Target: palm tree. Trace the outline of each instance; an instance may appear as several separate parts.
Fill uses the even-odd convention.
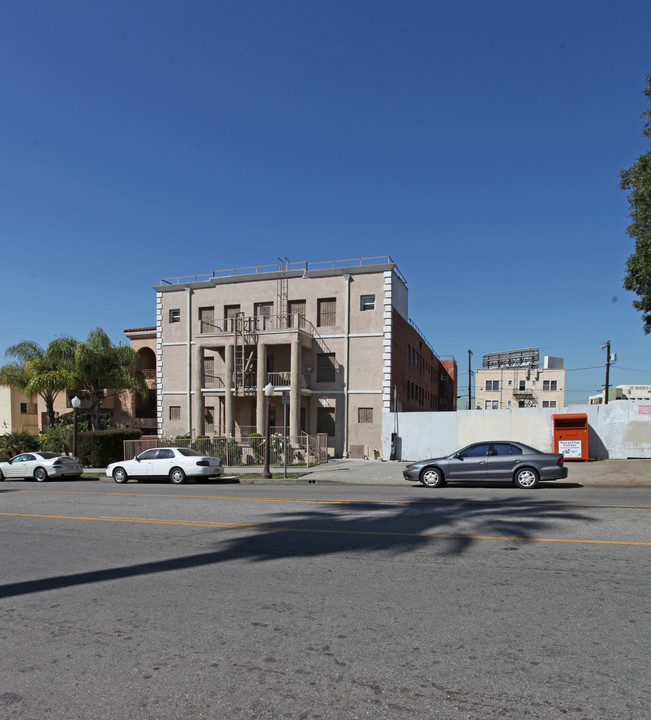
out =
[[[91,332],[85,342],[77,342],[74,351],[74,357],[68,373],[68,387],[78,392],[79,396],[87,398],[90,402],[90,413],[91,429],[99,430],[100,412],[101,405],[106,389],[121,390],[127,389],[136,391],[143,397],[147,397],[147,387],[143,377],[137,370],[141,363],[138,353],[126,346],[114,346],[105,332],[99,327]]]
[[[0,367],[0,383],[23,391],[30,399],[39,394],[45,404],[49,427],[55,423],[54,403],[57,395],[66,388],[68,379],[65,370],[72,357],[73,346],[70,338],[58,338],[48,344],[45,350],[34,341],[24,341],[7,349],[5,354],[16,359],[12,362]]]

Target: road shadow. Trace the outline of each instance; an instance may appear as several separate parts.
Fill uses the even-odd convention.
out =
[[[241,533],[236,537],[219,542],[214,550],[155,561],[0,585],[0,599],[61,588],[210,566],[232,561],[265,562],[290,558],[316,558],[338,553],[405,553],[425,548],[440,556],[461,555],[477,542],[488,540],[501,542],[504,549],[520,549],[548,532],[551,536],[559,521],[586,524],[596,521],[584,510],[558,503],[544,502],[527,497],[485,501],[469,498],[441,498],[402,502],[338,502],[312,509],[273,514],[271,521],[230,530]],[[222,527],[214,533],[224,533]]]

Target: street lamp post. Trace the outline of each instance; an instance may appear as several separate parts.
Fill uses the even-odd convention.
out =
[[[76,396],[71,400],[71,404],[73,408],[73,444],[72,453],[75,458],[77,455],[77,413],[79,408],[81,404],[80,398]]]
[[[270,412],[271,398],[274,393],[274,386],[269,382],[264,388],[264,393],[266,398],[265,409],[266,407],[265,418],[265,430],[264,453],[264,465],[262,475],[262,477],[268,479],[272,477],[269,469],[270,459]]]

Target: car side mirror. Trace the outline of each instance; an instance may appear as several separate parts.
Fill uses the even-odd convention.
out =
[[[459,453],[455,453],[454,456],[454,458],[461,460],[463,459],[461,455]]]
[[[136,456],[134,459],[138,462],[142,461],[141,460],[140,457]]]

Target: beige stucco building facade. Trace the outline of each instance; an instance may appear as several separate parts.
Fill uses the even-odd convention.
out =
[[[544,357],[544,365],[540,368],[538,348],[487,354],[483,356],[482,368],[475,371],[475,408],[483,410],[539,407],[544,408],[559,408],[565,405],[565,371],[562,358]]]
[[[288,435],[326,433],[332,455],[371,456],[382,444],[382,412],[392,410],[392,402],[407,403],[394,378],[396,355],[392,332],[396,315],[408,322],[408,296],[406,282],[390,258],[361,261],[293,264],[282,260],[277,267],[251,268],[197,277],[166,280],[156,287],[157,379],[156,385],[159,432],[163,437],[264,433],[265,411],[264,387],[270,383],[275,390],[270,402],[270,420],[274,432],[283,432],[285,416]],[[452,369],[446,386],[456,398],[456,383]],[[452,400],[444,409],[454,409]],[[400,363],[407,355],[399,352]]]
[[[651,398],[651,385],[629,385],[620,384],[620,385],[609,388],[608,397],[609,402],[617,400],[632,400],[649,401]],[[605,390],[598,394],[589,396],[589,404],[600,404],[604,403],[605,395]]]
[[[0,385],[0,435],[13,432],[26,432],[36,435],[39,430],[39,405],[36,400],[28,398],[22,391],[5,386]]]

